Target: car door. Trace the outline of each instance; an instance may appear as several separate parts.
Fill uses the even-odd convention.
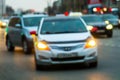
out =
[[[17,46],[22,46],[22,29],[21,18],[16,18],[16,23],[15,24],[14,31],[15,43]]]
[[[8,30],[7,35],[8,33],[8,37],[14,46],[15,44],[16,46],[16,40],[14,30],[15,32],[15,28],[16,18],[11,18],[8,26]]]

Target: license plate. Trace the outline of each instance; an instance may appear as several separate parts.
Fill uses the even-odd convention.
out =
[[[79,55],[76,53],[68,53],[70,54],[66,53],[60,53],[62,54],[58,54],[57,57],[60,58],[66,58],[73,57],[77,57]]]
[[[97,32],[105,32],[105,30],[97,30]]]

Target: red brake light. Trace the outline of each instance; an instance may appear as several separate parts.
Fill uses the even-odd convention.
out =
[[[99,11],[102,9],[99,7],[96,8],[98,12]]]
[[[66,16],[70,15],[68,14],[70,13],[66,11],[64,14]]]
[[[112,8],[109,8],[109,11],[112,12]]]
[[[30,31],[31,36],[32,34],[36,34],[36,31]]]

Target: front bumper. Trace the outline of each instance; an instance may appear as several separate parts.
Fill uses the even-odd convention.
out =
[[[112,33],[113,29],[109,30],[105,29],[103,29],[93,32],[91,32],[91,34],[96,35],[103,35],[108,33]]]
[[[91,51],[87,53],[78,55],[80,56],[72,57],[67,57],[61,58],[50,56],[52,57],[41,56],[43,55],[36,55],[35,53],[36,63],[39,65],[51,65],[64,64],[72,64],[83,63],[88,64],[94,62],[98,61],[97,60],[97,51],[95,50]]]
[[[42,65],[46,65],[50,66],[51,65],[64,64],[76,64],[81,63],[88,64],[94,62],[98,61],[97,60],[97,56],[87,59],[80,60],[70,61],[50,61],[52,60],[48,61],[43,60],[41,61],[37,60],[37,62],[36,60],[37,64]]]

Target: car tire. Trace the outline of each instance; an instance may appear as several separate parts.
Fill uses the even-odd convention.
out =
[[[39,66],[36,62],[35,64],[36,70],[40,70],[40,64]]]
[[[37,64],[36,60],[35,63],[35,67],[37,71],[42,70],[47,70],[47,67],[43,65]]]
[[[32,48],[31,50],[30,47],[29,48],[27,40],[23,40],[23,50],[25,54],[30,54],[32,52]]]
[[[96,61],[89,64],[90,69],[91,68],[96,68],[98,66],[98,62]]]
[[[14,47],[9,39],[9,37],[6,41],[7,50],[10,51],[14,51]]]
[[[113,37],[112,36],[112,33],[108,33],[107,36],[109,38]]]

